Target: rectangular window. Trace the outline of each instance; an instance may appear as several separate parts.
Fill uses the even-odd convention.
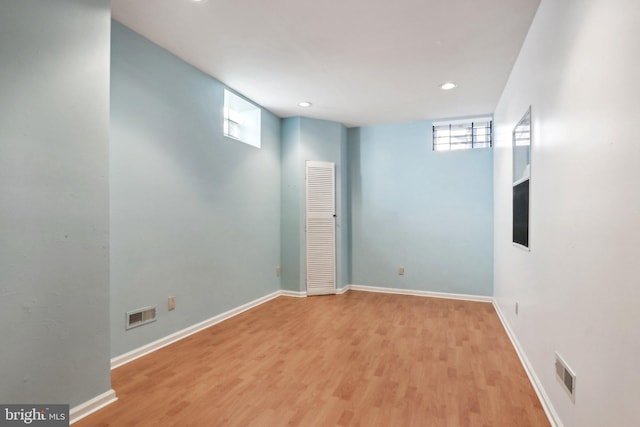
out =
[[[433,151],[444,151],[492,147],[492,120],[489,116],[480,118],[450,121],[446,122],[433,122]]]
[[[261,144],[261,108],[235,94],[225,89],[224,94],[224,121],[223,132],[225,136],[245,143],[255,147],[260,148]]]

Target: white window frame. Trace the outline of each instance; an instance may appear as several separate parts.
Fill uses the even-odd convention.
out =
[[[261,108],[225,88],[224,93],[223,120],[223,134],[227,137],[244,143],[257,148],[261,148]]]
[[[493,141],[493,119],[489,116],[475,118],[433,122],[432,125],[432,147],[433,151],[449,151],[484,148],[491,148]]]

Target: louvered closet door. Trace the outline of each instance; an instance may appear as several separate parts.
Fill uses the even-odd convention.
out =
[[[306,161],[306,248],[307,270],[307,295],[313,295],[336,294],[335,249],[335,167],[334,163]]]

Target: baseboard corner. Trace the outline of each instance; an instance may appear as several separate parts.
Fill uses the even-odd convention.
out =
[[[300,291],[284,290],[280,290],[280,295],[288,297],[292,297],[301,298],[307,297],[307,292],[305,291]]]
[[[337,288],[336,291],[336,295],[340,295],[345,293],[349,291],[350,290],[352,285],[350,284],[346,284],[348,285],[345,285],[341,288]]]
[[[112,388],[106,392],[70,409],[70,414],[69,412],[70,419],[69,421],[70,425],[111,404],[118,400],[114,390]]]

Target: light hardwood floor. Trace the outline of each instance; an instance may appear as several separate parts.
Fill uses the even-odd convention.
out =
[[[431,298],[350,291],[343,295],[303,298],[280,297],[117,369],[112,372],[112,384],[119,398],[118,402],[74,424],[78,427],[103,426],[448,426],[549,426],[549,421],[491,304]]]

